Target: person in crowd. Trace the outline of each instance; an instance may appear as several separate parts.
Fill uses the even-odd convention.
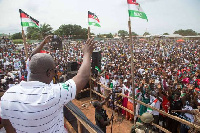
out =
[[[184,113],[188,115],[188,114],[192,114],[194,116],[190,118],[193,119],[191,122],[199,126],[200,126],[200,106],[198,106],[198,109],[190,109],[190,108],[182,110],[172,110],[172,112],[175,112]],[[200,129],[191,128],[187,131],[189,132],[193,132],[198,133],[200,132]]]
[[[142,121],[142,123],[136,122],[136,125],[131,128],[131,133],[152,133],[150,132],[154,133],[153,129],[152,128],[152,123],[154,119],[152,114],[145,112],[147,113],[143,113],[140,117],[141,121]]]
[[[160,93],[160,89],[161,89],[159,84],[161,83],[158,83],[155,88],[154,91],[153,90],[150,94],[150,105],[158,109],[160,109],[161,105],[161,104],[163,100]],[[151,113],[153,115],[154,121],[153,122],[158,125],[159,125],[159,112],[155,110],[150,111],[152,110],[147,110],[147,112]]]
[[[88,39],[83,47],[83,61],[81,66],[76,76],[69,80],[63,83],[55,84],[49,84],[52,80],[56,73],[56,66],[54,61],[51,55],[42,53],[38,53],[32,56],[30,62],[30,77],[29,81],[23,81],[19,84],[12,87],[7,90],[1,99],[1,112],[2,122],[7,132],[54,132],[66,132],[66,129],[64,127],[63,110],[63,106],[68,102],[75,98],[75,95],[81,91],[84,87],[88,81],[90,75],[91,63],[91,57],[94,47],[95,42],[92,37],[92,39]]]
[[[126,78],[123,82],[122,89],[122,94],[126,95],[127,96],[128,96],[128,86],[127,88],[128,83],[126,82],[128,82]],[[122,106],[127,107],[128,99],[129,98],[125,97],[123,97]],[[126,115],[126,110],[122,109],[122,115]]]
[[[183,104],[180,98],[181,93],[178,91],[175,92],[171,94],[173,95],[169,97],[170,103],[170,108],[169,113],[175,116],[179,116],[180,114],[181,113],[176,114],[171,110],[181,110],[183,106]],[[169,121],[168,126],[170,127],[168,127],[172,133],[177,133],[178,131],[178,127],[180,126],[180,122],[177,121],[173,119],[169,118]]]
[[[111,95],[111,93],[107,96],[109,97],[106,97],[104,101],[101,102],[97,101],[93,102],[93,106],[95,107],[95,117],[96,125],[101,129],[102,129],[103,132],[106,133],[106,125],[107,127],[114,118],[113,114],[109,120],[107,113],[106,115],[106,109],[105,111],[102,107],[109,99]]]

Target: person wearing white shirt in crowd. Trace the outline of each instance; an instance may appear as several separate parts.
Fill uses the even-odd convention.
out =
[[[106,81],[104,77],[104,76],[103,74],[100,78],[100,80],[101,84],[106,85],[107,85]],[[104,95],[104,87],[101,86],[100,89],[102,94]]]
[[[126,78],[123,82],[122,89],[122,94],[123,94],[128,96],[128,87],[126,86],[128,81]],[[123,97],[122,104],[122,106],[126,108],[127,106],[128,98],[127,97]],[[122,115],[126,115],[126,111],[122,109]]]
[[[162,102],[162,98],[161,98],[159,93],[160,93],[158,88],[154,88],[156,89],[150,94],[150,105],[153,106],[153,107],[158,109],[159,110],[160,110],[160,106]],[[154,118],[154,122],[155,124],[159,124],[159,112],[155,110],[154,110],[150,111],[150,112],[153,116]],[[148,110],[146,111],[149,112]]]
[[[118,77],[116,76],[114,76],[114,79],[112,81],[113,85],[113,89],[116,89],[117,85],[118,87],[119,85]]]

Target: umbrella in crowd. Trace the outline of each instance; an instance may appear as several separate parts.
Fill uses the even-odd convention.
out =
[[[177,40],[177,42],[186,42],[182,39],[178,39],[180,40]]]

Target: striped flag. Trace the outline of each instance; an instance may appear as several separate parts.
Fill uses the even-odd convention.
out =
[[[152,104],[151,102],[151,106],[154,107],[156,103],[158,100],[159,99],[155,99],[153,102]],[[147,110],[147,112],[151,113],[153,110],[152,109],[148,107]]]
[[[21,26],[24,27],[39,27],[39,21],[33,18],[26,13],[20,9],[19,9],[21,21]]]
[[[140,5],[140,4],[135,1],[137,0],[127,0],[128,6],[129,17],[138,17],[144,19],[146,19],[148,21],[147,17]]]
[[[99,27],[101,27],[100,24],[100,22],[97,16],[93,13],[89,11],[88,12],[88,24],[91,25]]]

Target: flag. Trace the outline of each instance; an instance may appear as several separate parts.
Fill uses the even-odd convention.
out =
[[[158,100],[159,99],[155,99],[153,102],[152,104],[151,102],[151,106],[154,107],[156,103]],[[153,110],[152,109],[148,107],[147,110],[147,112],[151,113]]]
[[[92,12],[88,11],[88,24],[91,25],[99,27],[101,27],[99,23],[100,23],[100,22],[97,16],[93,13]]]
[[[96,65],[95,68],[98,72],[102,72],[101,71]]]
[[[139,3],[136,2],[136,0],[127,0],[128,6],[129,17],[140,17],[138,18],[146,19],[148,21],[146,14],[144,12],[141,7]]]
[[[111,82],[110,84],[110,88],[114,89],[113,88],[113,83]]]
[[[26,13],[20,9],[19,9],[21,21],[21,26],[24,27],[39,27],[39,21],[33,18]]]

